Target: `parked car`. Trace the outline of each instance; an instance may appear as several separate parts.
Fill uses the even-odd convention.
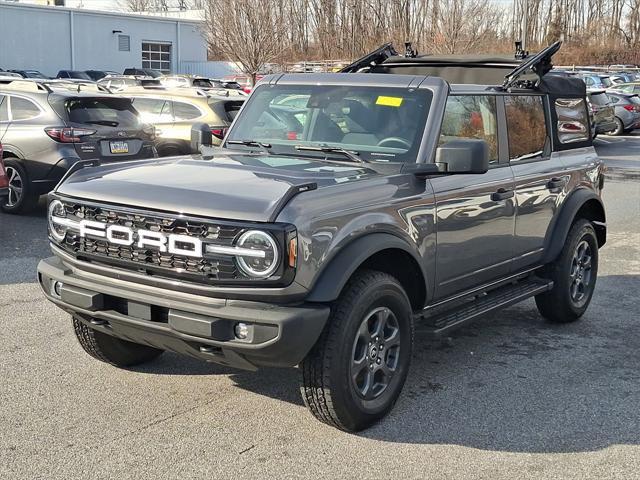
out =
[[[635,94],[631,94],[608,92],[607,94],[610,101],[613,105],[615,110],[615,116],[616,128],[608,134],[616,136],[628,133],[635,129],[640,128],[640,97]]]
[[[609,74],[609,77],[613,85],[609,88],[615,88],[617,85],[632,82],[636,79],[633,75],[624,73],[616,73],[614,74]]]
[[[225,91],[227,95],[233,96],[236,95],[240,96],[244,96],[249,95],[238,82],[234,81],[228,81],[220,79],[209,79],[211,83],[215,89],[221,89]]]
[[[608,75],[592,74],[586,73],[588,74],[583,73],[580,76],[584,81],[588,89],[595,90],[604,90],[611,87],[613,85],[609,76]]]
[[[617,125],[615,117],[615,110],[605,91],[604,90],[600,91],[595,90],[591,91],[587,90],[587,98],[589,106],[590,115],[592,120],[592,130],[594,133],[594,137],[599,134],[604,134],[612,131],[616,129]]]
[[[4,79],[15,80],[25,78],[20,75],[20,74],[13,72],[4,71],[0,72],[0,79]]]
[[[140,76],[156,78],[163,76],[162,72],[153,69],[145,68],[126,68],[123,73],[123,75],[127,75]]]
[[[84,82],[93,82],[92,78],[88,74],[83,71],[65,70],[60,70],[56,76],[56,78],[61,79],[77,82],[77,81]]]
[[[9,179],[6,170],[4,166],[3,157],[3,148],[0,142],[0,204],[6,202],[9,194]]]
[[[231,123],[244,102],[244,98],[238,97],[222,97],[203,95],[187,92],[179,88],[163,90],[138,89],[134,91],[127,91],[120,93],[132,99],[134,107],[139,111],[142,120],[156,127],[156,146],[159,156],[167,156],[191,153],[191,130],[194,123],[203,122],[209,125],[214,144],[219,144],[222,140],[225,131]]]
[[[17,74],[24,78],[37,79],[48,79],[51,78],[41,73],[40,71],[36,70],[11,70],[9,71]]]
[[[188,87],[199,88],[205,90],[209,90],[213,88],[213,85],[208,78],[188,75],[172,75],[170,76],[165,76],[159,77],[160,83],[164,86],[169,88],[184,87]]]
[[[119,75],[119,73],[114,71],[96,70],[86,70],[85,72],[92,80],[97,81],[109,75]]]
[[[231,367],[253,370],[263,366],[298,367],[303,402],[318,420],[346,431],[362,430],[384,417],[395,405],[409,372],[414,343],[427,335],[445,335],[463,324],[532,297],[542,316],[554,323],[576,322],[587,310],[596,286],[599,250],[606,242],[605,209],[601,198],[605,168],[590,139],[584,83],[552,76],[534,83],[521,76],[539,64],[548,65],[560,42],[529,59],[500,63],[493,57],[392,57],[374,63],[370,55],[355,67],[361,74],[338,73],[273,75],[257,85],[233,124],[220,149],[212,149],[204,160],[185,157],[119,165],[88,166],[73,173],[52,192],[48,209],[49,236],[54,256],[38,263],[38,279],[45,297],[70,315],[76,337],[88,355],[122,369],[154,360],[167,350]],[[307,96],[304,112],[282,104],[282,98]],[[519,317],[533,329],[538,322],[527,314]],[[581,334],[584,330],[564,329],[562,335]],[[420,338],[414,337],[414,324],[420,324]],[[469,395],[464,401],[482,401]]]
[[[611,90],[619,91],[622,92],[627,93],[640,94],[640,82],[630,82],[632,83],[619,84],[614,86]]]
[[[128,88],[137,87],[145,87],[149,88],[154,87],[163,87],[158,78],[136,76],[120,75],[109,75],[97,81],[97,84],[104,86],[113,92],[120,92]]]
[[[223,78],[223,81],[234,82],[240,85],[243,91],[248,94],[251,93],[253,86],[252,81],[250,77],[246,75],[228,75]],[[256,75],[256,83],[264,77],[261,75]]]
[[[133,107],[131,100],[98,92],[95,84],[90,92],[24,80],[0,85],[0,140],[3,144],[5,165],[10,179],[10,192],[8,201],[1,206],[5,212],[18,213],[27,211],[36,204],[40,195],[49,192],[68,170],[80,160],[98,159],[113,162],[157,156],[154,144],[154,127],[142,125],[138,117],[138,113]]]

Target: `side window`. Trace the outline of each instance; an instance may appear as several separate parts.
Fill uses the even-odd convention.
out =
[[[146,123],[154,123],[171,122],[172,118],[170,112],[169,102],[162,99],[146,98],[139,97],[133,99],[134,108],[140,113],[140,119]]]
[[[584,99],[557,98],[554,103],[558,125],[558,137],[561,143],[565,144],[589,140],[589,123],[590,121],[586,103]]]
[[[199,109],[192,105],[186,103],[173,101],[173,105],[174,113],[174,117],[176,121],[191,120],[200,117],[202,114]]]
[[[490,156],[489,157],[490,163],[494,164],[498,162],[497,118],[496,111],[496,96],[480,95],[471,95],[469,96],[450,96],[447,100],[439,144],[443,145],[458,138],[482,139],[488,143]]]
[[[4,96],[0,95],[0,122],[8,122],[9,118],[8,117],[8,101],[6,96]]]
[[[25,120],[33,118],[40,114],[40,109],[32,102],[28,100],[22,98],[16,97],[12,97],[10,106],[11,112],[11,117],[13,121],[20,120]]]
[[[505,104],[510,160],[516,160],[530,158],[542,155],[547,138],[547,131],[544,110],[543,97],[531,95],[514,95],[505,97]]]
[[[584,80],[587,86],[593,86],[595,82],[594,82],[593,78],[589,77],[585,77]]]

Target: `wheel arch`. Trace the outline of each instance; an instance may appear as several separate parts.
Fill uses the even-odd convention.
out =
[[[556,259],[561,251],[571,227],[577,218],[582,218],[588,220],[593,223],[596,233],[599,249],[606,244],[606,216],[603,203],[598,195],[594,192],[585,188],[578,190],[565,200],[564,204],[561,209],[552,228],[550,228],[545,242],[545,253],[543,259],[543,263],[548,263]]]
[[[421,262],[417,253],[413,251],[408,243],[395,235],[384,233],[374,233],[356,239],[343,248],[328,264],[319,274],[306,300],[312,302],[330,302],[337,299],[350,278],[359,270],[366,269],[382,271],[396,278],[403,287],[408,296],[414,311],[422,310],[427,301],[427,278],[421,266]]]

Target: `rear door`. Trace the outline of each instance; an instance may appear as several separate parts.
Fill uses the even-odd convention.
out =
[[[509,159],[515,178],[516,207],[515,250],[513,269],[519,270],[537,262],[542,258],[545,236],[564,193],[564,188],[569,179],[560,160],[551,155],[551,139],[547,125],[549,120],[547,100],[545,96],[532,94],[504,95],[509,151]]]
[[[117,97],[78,97],[65,99],[63,108],[66,120],[70,126],[88,132],[80,137],[83,141],[74,143],[77,154],[83,159],[101,158],[105,160],[123,160],[148,156],[147,152],[143,148],[149,149],[150,136],[142,131],[138,114],[133,107],[130,99]]]

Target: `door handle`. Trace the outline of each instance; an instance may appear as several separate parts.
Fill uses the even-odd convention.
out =
[[[565,186],[567,182],[567,180],[563,178],[553,177],[547,184],[547,188],[551,190],[552,189],[556,189],[561,188]]]
[[[514,197],[514,191],[503,188],[501,188],[494,192],[491,196],[491,200],[495,201],[499,201],[508,199]]]

